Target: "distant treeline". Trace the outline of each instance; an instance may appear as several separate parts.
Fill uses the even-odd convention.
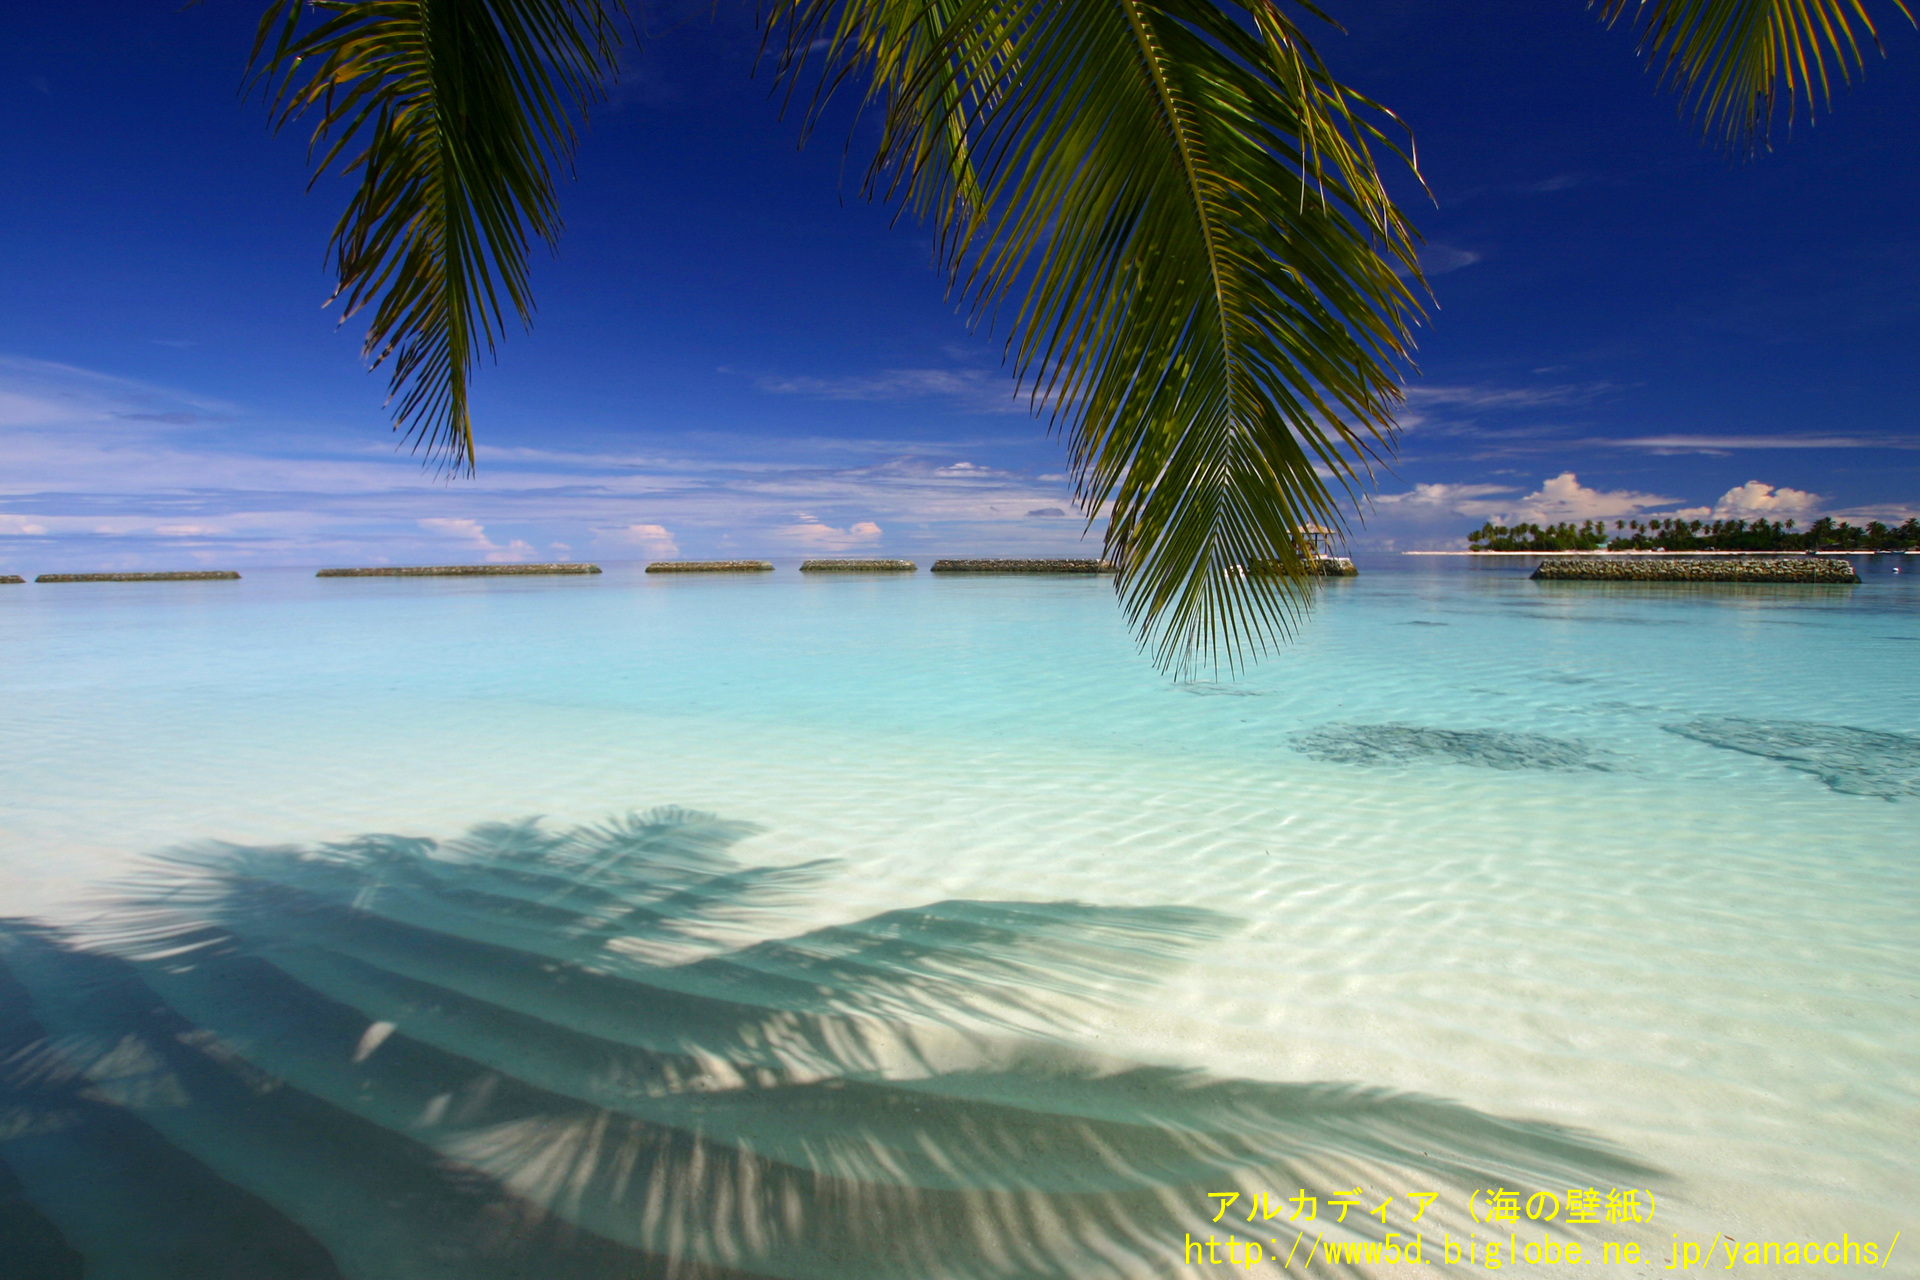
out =
[[[1707,522],[1658,517],[1650,520],[1615,521],[1611,532],[1601,520],[1543,525],[1523,523],[1508,527],[1488,523],[1467,535],[1470,550],[1537,552],[1551,551],[1646,550],[1687,551],[1894,551],[1920,548],[1920,520],[1910,519],[1896,527],[1875,520],[1863,528],[1825,517],[1800,530],[1792,519],[1781,522],[1733,520]]]

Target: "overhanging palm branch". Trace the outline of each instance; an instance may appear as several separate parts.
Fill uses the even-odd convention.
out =
[[[1880,49],[1879,35],[1862,0],[1603,0],[1604,19],[1611,25],[1629,12],[1640,31],[1640,50],[1661,73],[1662,83],[1692,98],[1697,119],[1707,133],[1719,132],[1730,149],[1749,152],[1766,144],[1780,101],[1784,97],[1789,125],[1803,95],[1810,111],[1831,101],[1830,62],[1844,83],[1864,67],[1861,35]],[[1911,24],[1914,15],[1903,0],[1891,2]]]
[[[1007,303],[1013,318],[1007,347],[1018,378],[1068,437],[1079,498],[1091,521],[1107,514],[1106,545],[1130,620],[1164,667],[1250,657],[1285,632],[1310,588],[1298,530],[1309,522],[1341,527],[1348,496],[1391,433],[1416,300],[1405,278],[1418,275],[1413,232],[1387,193],[1371,152],[1391,117],[1333,78],[1291,16],[1263,0],[778,0],[773,18],[785,24],[784,74],[797,76],[822,38],[828,43],[822,92],[847,78],[864,79],[885,120],[869,190],[899,197],[937,228],[945,270],[983,316]],[[1289,573],[1247,576],[1243,565],[1273,560]]]
[[[396,422],[430,458],[471,472],[475,454],[468,407],[468,376],[482,345],[491,353],[504,328],[502,295],[524,325],[532,316],[526,261],[530,235],[554,246],[560,231],[552,170],[570,159],[580,118],[616,65],[620,0],[274,0],[261,19],[252,59],[266,86],[276,128],[314,111],[315,180],[337,161],[360,183],[331,236],[329,250],[345,318],[373,305],[363,351],[375,366],[388,361]],[[302,28],[306,11],[318,14],[318,24]]]
[[[1392,432],[1419,281],[1413,230],[1389,197],[1372,153],[1398,121],[1333,78],[1296,20],[1274,0],[772,0],[770,29],[785,29],[782,71],[794,85],[819,40],[827,47],[820,97],[849,79],[862,84],[885,121],[869,187],[933,222],[948,278],[985,318],[1009,311],[1008,350],[1017,378],[1067,437],[1079,496],[1091,524],[1102,517],[1128,618],[1164,666],[1252,657],[1286,632],[1311,590],[1302,526],[1344,527],[1347,508]],[[254,51],[280,126],[313,110],[319,171],[339,162],[361,182],[330,242],[346,315],[373,306],[365,350],[376,365],[389,360],[397,422],[432,459],[473,469],[467,380],[475,355],[504,331],[503,296],[524,324],[531,316],[525,256],[530,237],[558,237],[552,170],[571,156],[576,124],[614,69],[620,0],[271,0]],[[1877,39],[1862,0],[1636,0],[1644,51],[1735,145],[1763,140],[1778,99],[1828,93],[1830,59],[1844,78],[1861,62],[1859,31]],[[1630,0],[1598,0],[1610,22],[1626,14]],[[1283,572],[1244,574],[1258,560]]]

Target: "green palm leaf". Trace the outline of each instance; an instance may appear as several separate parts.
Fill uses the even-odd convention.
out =
[[[621,0],[276,0],[262,17],[251,63],[261,69],[276,128],[314,111],[315,180],[337,161],[360,182],[328,245],[345,319],[372,305],[364,353],[376,367],[389,361],[396,422],[430,458],[471,471],[475,454],[468,407],[468,376],[482,345],[490,354],[504,330],[502,296],[524,325],[533,311],[525,264],[530,235],[553,245],[560,231],[552,171],[572,157],[578,119],[614,69],[619,40],[613,20]]]
[[[987,319],[1009,314],[1008,351],[1017,380],[1068,439],[1078,495],[1091,523],[1107,516],[1106,545],[1130,621],[1163,666],[1243,661],[1283,638],[1310,598],[1313,581],[1298,531],[1315,523],[1336,529],[1392,435],[1417,302],[1416,236],[1388,194],[1373,149],[1401,155],[1393,116],[1333,78],[1297,22],[1274,0],[772,0],[770,29],[785,29],[782,71],[791,90],[818,45],[827,49],[814,106],[849,80],[862,84],[885,122],[868,187],[931,221],[950,283]],[[271,0],[254,50],[279,126],[315,111],[316,176],[337,162],[360,182],[329,246],[347,316],[372,307],[365,351],[376,366],[389,360],[396,423],[432,458],[473,469],[467,383],[475,356],[504,333],[504,303],[528,323],[527,244],[558,237],[553,170],[571,158],[576,125],[615,68],[619,0]],[[1643,49],[1734,143],[1763,139],[1779,98],[1828,93],[1830,59],[1845,78],[1861,61],[1857,30],[1875,36],[1862,0],[1637,0]],[[1600,0],[1610,22],[1625,14],[1629,0]],[[1246,574],[1257,561],[1283,572]]]
[[[1017,376],[1067,435],[1080,500],[1091,520],[1109,512],[1106,542],[1129,618],[1164,667],[1248,659],[1285,634],[1312,589],[1298,531],[1309,522],[1342,527],[1344,503],[1390,436],[1417,303],[1405,277],[1418,277],[1414,234],[1387,194],[1371,151],[1390,117],[1330,75],[1299,27],[1272,2],[1240,0],[782,0],[773,12],[786,26],[784,73],[796,76],[822,38],[830,51],[822,89],[865,74],[885,121],[869,188],[902,197],[937,225],[946,270],[982,315],[1006,304],[1014,314],[1008,347]],[[1241,566],[1277,561],[1286,573],[1248,576]]]
[[[1880,48],[1878,33],[1862,0],[1603,0],[1603,16],[1610,26],[1631,9],[1649,65],[1660,68],[1663,87],[1673,87],[1692,98],[1696,116],[1707,134],[1719,130],[1729,148],[1746,152],[1765,145],[1783,96],[1790,124],[1803,95],[1810,110],[1831,101],[1830,63],[1845,83],[1864,66],[1860,34]],[[1891,2],[1912,23],[1913,15],[1903,0]]]

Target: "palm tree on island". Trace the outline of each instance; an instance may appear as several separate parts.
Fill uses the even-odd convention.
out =
[[[864,182],[868,196],[900,203],[934,228],[938,267],[978,317],[1008,304],[1007,354],[1018,384],[1067,439],[1077,499],[1088,514],[1111,509],[1104,544],[1130,624],[1163,665],[1249,658],[1286,634],[1309,595],[1312,525],[1337,529],[1392,441],[1424,285],[1413,224],[1386,191],[1381,156],[1415,170],[1410,136],[1392,112],[1335,79],[1309,35],[1338,27],[1308,0],[1285,9],[1273,0],[771,0],[765,32],[782,85],[809,95],[808,125],[830,93],[851,86],[879,110],[884,127]],[[370,311],[364,354],[389,370],[397,427],[436,463],[468,472],[476,465],[468,389],[474,361],[504,336],[508,314],[531,323],[527,249],[560,236],[555,174],[567,166],[588,111],[615,75],[627,17],[622,0],[271,0],[251,60],[279,126],[311,116],[315,176],[337,165],[359,181],[329,243],[344,316]],[[1777,116],[1829,103],[1832,79],[1850,80],[1878,35],[1862,0],[1600,0],[1603,20],[1636,24],[1647,63],[1692,104],[1697,123],[1736,154],[1764,147]],[[1282,571],[1251,576],[1236,568],[1269,561]]]

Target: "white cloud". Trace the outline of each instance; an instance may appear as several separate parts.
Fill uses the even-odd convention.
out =
[[[77,403],[9,391],[0,391],[0,427],[45,426],[81,421],[93,416]]]
[[[495,544],[486,536],[484,528],[478,521],[468,518],[425,518],[417,521],[422,528],[460,539],[481,549],[492,549]]]
[[[967,394],[979,388],[980,376],[975,372],[932,369],[895,369],[876,374],[832,379],[804,376],[783,378],[771,377],[758,380],[761,389],[779,394],[795,394],[827,399],[860,401],[906,399],[926,396]]]
[[[431,471],[360,418],[350,429],[322,421],[285,422],[199,397],[74,368],[1,358],[0,452],[0,572],[178,567],[181,560],[214,556],[222,566],[403,563],[553,558],[548,544],[590,545],[608,557],[767,554],[782,549],[887,546],[901,553],[1085,555],[1080,521],[1028,519],[1029,510],[1072,507],[1069,477],[1018,472],[957,458],[1008,443],[997,439],[890,441],[865,438],[743,439],[641,434],[608,446],[535,447],[507,441],[481,448],[479,476],[453,478]]]
[[[57,427],[87,422],[103,427],[118,421],[184,426],[206,421],[210,417],[225,417],[231,405],[158,385],[53,362],[0,355],[0,428]]]
[[[777,531],[780,536],[808,547],[829,550],[840,550],[871,544],[882,536],[882,528],[872,521],[857,522],[844,529],[834,528],[808,514],[800,513],[795,523]]]
[[[1420,254],[1421,265],[1425,275],[1430,277],[1449,273],[1481,261],[1485,255],[1478,252],[1439,244],[1429,244]]]
[[[1637,437],[1608,442],[1624,447],[1641,448],[1657,453],[1690,453],[1723,454],[1739,450],[1795,449],[1892,448],[1920,448],[1920,442],[1876,439],[1863,437],[1786,435],[1774,436],[1725,436],[1673,434],[1645,437]]]
[[[1681,509],[1674,514],[1682,519],[1751,519],[1757,517],[1779,520],[1789,517],[1799,518],[1814,513],[1821,496],[1810,492],[1770,485],[1757,480],[1751,480],[1729,490],[1713,506]]]
[[[1373,501],[1380,506],[1405,508],[1410,514],[1417,510],[1446,511],[1462,515],[1483,515],[1494,509],[1485,499],[1495,495],[1512,493],[1512,486],[1481,484],[1421,483],[1405,493],[1377,495]]]
[[[1920,519],[1920,506],[1913,503],[1893,503],[1878,505],[1868,505],[1826,512],[1837,521],[1843,521],[1862,526],[1876,519],[1894,526],[1911,519]]]
[[[955,406],[966,411],[1002,414],[1027,412],[1050,403],[1048,396],[1033,397],[1030,387],[1020,387],[1006,370],[908,368],[838,378],[766,376],[755,381],[763,391],[831,400],[874,402],[935,398],[958,402]]]
[[[1632,516],[1648,509],[1673,504],[1677,499],[1627,490],[1602,491],[1582,486],[1573,472],[1568,471],[1543,482],[1538,491],[1525,495],[1509,513],[1495,517],[1499,523],[1551,523]]]
[[[532,558],[535,549],[524,540],[514,539],[502,547],[487,536],[483,525],[470,518],[422,518],[417,523],[424,529],[458,539],[471,549],[482,551],[489,563],[506,563],[526,561]]]
[[[1540,406],[1581,403],[1611,389],[1611,384],[1560,384],[1532,387],[1506,387],[1486,385],[1454,385],[1417,383],[1407,385],[1406,394],[1409,405],[1425,405],[1475,409],[1520,409]]]
[[[651,558],[670,558],[680,555],[680,546],[666,526],[655,523],[634,523],[615,528],[595,530],[596,541],[611,544],[636,546]]]

